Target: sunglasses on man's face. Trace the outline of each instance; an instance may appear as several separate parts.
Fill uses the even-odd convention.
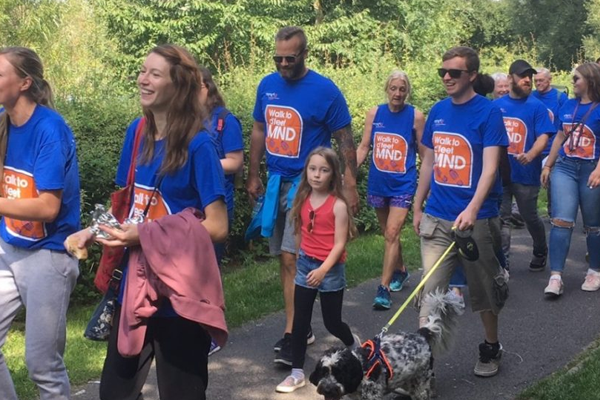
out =
[[[307,229],[308,233],[312,233],[312,232],[314,228],[315,212],[314,210],[310,210],[309,213],[309,222],[307,226]]]
[[[439,68],[438,70],[438,74],[440,78],[444,78],[447,73],[452,79],[456,79],[460,78],[463,72],[467,73],[470,71],[466,70],[456,69],[451,69]]]
[[[297,54],[295,55],[284,56],[274,55],[273,58],[274,62],[278,64],[282,63],[284,59],[289,64],[293,64],[295,63],[297,59],[304,51],[304,49]]]

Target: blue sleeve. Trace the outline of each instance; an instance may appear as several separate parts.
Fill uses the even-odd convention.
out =
[[[559,97],[558,103],[559,109],[565,104],[568,99],[568,97],[566,93],[562,92],[561,93]]]
[[[555,124],[551,120],[547,109],[542,103],[536,106],[534,117],[535,115],[535,137],[536,139],[543,134],[548,134],[549,137],[553,136],[556,132],[556,128]]]
[[[327,112],[326,119],[326,124],[329,132],[334,132],[347,126],[351,124],[351,118],[346,101],[343,95],[339,89],[336,86],[335,89],[338,94],[334,98]]]
[[[133,150],[133,144],[135,135],[135,131],[140,120],[139,118],[131,123],[127,129],[126,134],[121,153],[120,159],[117,170],[115,181],[116,185],[124,188],[127,184],[127,177],[131,161],[132,154]]]
[[[211,140],[207,136],[207,140],[201,141],[191,154],[195,179],[194,184],[200,196],[203,209],[210,204],[218,200],[224,200],[225,196],[224,173],[215,148]]]
[[[509,145],[508,138],[503,119],[501,110],[495,105],[491,110],[484,128],[483,137],[483,146],[488,147],[497,146],[506,147]]]
[[[261,99],[262,99],[262,90],[264,79],[263,77],[263,79],[259,84],[257,88],[256,98],[255,103],[253,114],[253,117],[255,121],[265,124],[265,119],[263,111],[263,107]]]
[[[433,131],[432,128],[432,124],[434,120],[434,109],[432,108],[428,116],[425,124],[421,142],[423,145],[431,149],[433,149],[434,148],[432,140]]]
[[[69,147],[73,141],[72,135],[67,125],[59,121],[42,127],[45,131],[40,146],[39,151],[35,159],[33,174],[35,178],[35,183],[38,190],[64,190],[66,166],[69,158]]]
[[[222,134],[222,143],[223,149],[225,154],[236,151],[243,150],[244,148],[243,136],[242,127],[240,121],[233,114],[229,113],[225,119],[225,125]]]

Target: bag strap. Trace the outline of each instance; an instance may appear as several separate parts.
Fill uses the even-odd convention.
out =
[[[217,117],[217,122],[216,131],[220,137],[223,133],[225,126],[225,120],[227,116],[232,113],[226,108],[223,108],[219,113]]]
[[[131,160],[129,169],[127,177],[127,186],[134,184],[135,174],[135,165],[137,158],[138,149],[140,144],[144,126],[146,122],[146,118],[142,117],[139,121],[137,126],[135,132],[133,147]]]

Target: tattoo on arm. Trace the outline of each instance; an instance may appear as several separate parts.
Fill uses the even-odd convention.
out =
[[[353,137],[351,126],[349,125],[334,132],[333,136],[338,145],[338,152],[342,166],[341,165],[343,171],[349,170],[353,178],[356,179],[357,175],[357,167],[356,148]]]

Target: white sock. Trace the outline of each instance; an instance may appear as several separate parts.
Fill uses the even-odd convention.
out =
[[[587,273],[588,275],[591,274],[596,275],[600,274],[600,272],[592,269],[590,268],[589,268]]]
[[[306,379],[302,368],[292,368],[291,375],[292,377],[298,381]]]

